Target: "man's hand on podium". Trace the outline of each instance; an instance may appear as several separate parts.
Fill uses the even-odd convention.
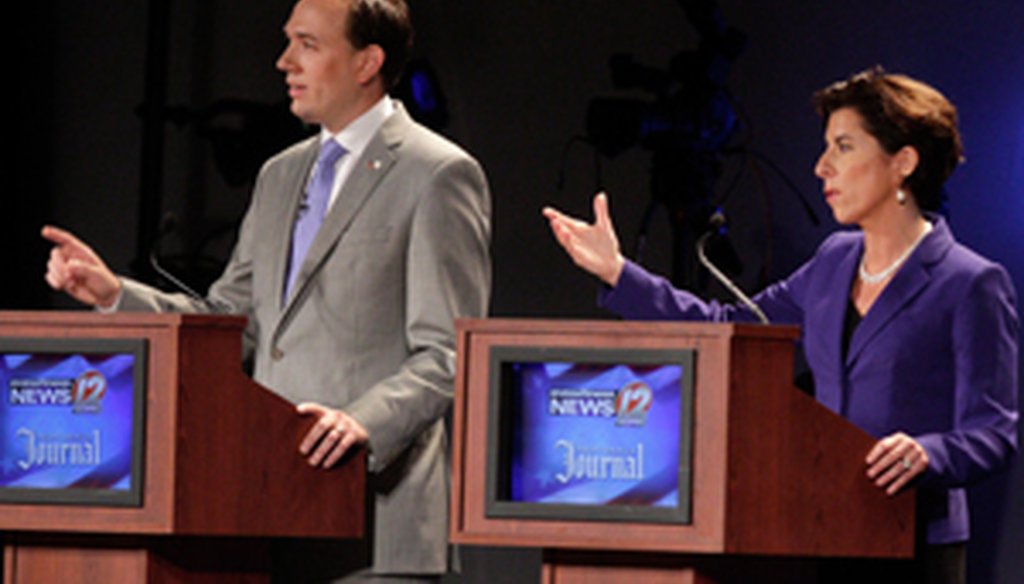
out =
[[[45,226],[42,230],[42,236],[54,244],[47,264],[46,281],[54,290],[62,290],[80,302],[101,308],[110,308],[117,302],[121,292],[121,282],[100,257],[86,244],[69,232],[53,226]]]
[[[358,444],[365,444],[368,440],[368,433],[360,423],[343,411],[318,404],[306,402],[298,405],[296,411],[301,415],[315,415],[317,420],[301,442],[299,450],[302,455],[307,456],[307,461],[311,466],[329,468],[336,464],[351,447]]]

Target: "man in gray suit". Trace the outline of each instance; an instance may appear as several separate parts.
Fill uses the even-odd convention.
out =
[[[297,404],[297,412],[317,420],[298,448],[312,466],[331,467],[355,444],[368,446],[374,503],[370,514],[372,531],[368,544],[304,545],[275,556],[275,571],[283,580],[406,581],[434,580],[448,569],[447,526],[448,439],[443,420],[452,400],[454,368],[454,318],[485,315],[490,285],[489,232],[490,201],[485,177],[477,162],[459,148],[414,122],[386,93],[399,77],[411,44],[412,30],[404,0],[299,0],[284,28],[288,43],[277,64],[286,77],[292,112],[306,122],[322,126],[320,135],[293,146],[269,160],[260,172],[231,260],[204,300],[168,294],[114,274],[88,246],[66,231],[46,226],[42,234],[54,243],[46,278],[50,285],[100,309],[237,313],[249,317],[246,346],[254,360],[254,379]]]

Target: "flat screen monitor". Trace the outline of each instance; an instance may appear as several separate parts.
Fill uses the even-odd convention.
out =
[[[528,519],[615,521],[689,524],[691,520],[691,462],[694,349],[667,349],[546,348],[498,346],[491,347],[486,502],[486,516]]]
[[[0,502],[30,504],[76,504],[100,506],[141,506],[143,487],[143,451],[146,390],[146,341],[142,339],[26,339],[0,338],[0,388],[4,392],[0,401]]]

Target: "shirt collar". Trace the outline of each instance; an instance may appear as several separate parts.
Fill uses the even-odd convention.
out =
[[[343,146],[347,152],[353,159],[357,159],[383,124],[395,112],[395,107],[391,99],[386,94],[373,106],[336,134],[332,135],[325,128],[321,129],[320,144],[329,139],[333,139]]]

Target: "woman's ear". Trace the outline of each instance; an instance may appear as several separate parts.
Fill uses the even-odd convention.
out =
[[[902,147],[894,156],[894,162],[897,172],[901,175],[904,180],[910,176],[916,169],[920,161],[919,153],[915,147],[908,145]]]

